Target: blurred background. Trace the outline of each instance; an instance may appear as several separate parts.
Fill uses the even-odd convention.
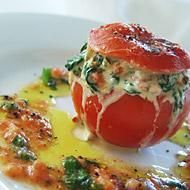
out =
[[[190,0],[26,0],[0,0],[0,13],[9,12],[22,12],[43,13],[64,15],[83,18],[90,20],[97,21],[101,23],[117,22],[120,21],[128,23],[139,23],[149,28],[156,33],[170,39],[183,44],[186,48],[190,50],[190,36],[189,38],[190,30]]]

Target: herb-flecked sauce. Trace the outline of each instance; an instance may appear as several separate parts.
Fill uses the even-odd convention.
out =
[[[45,77],[23,88],[15,96],[2,96],[0,100],[0,152],[1,168],[5,174],[14,179],[31,183],[37,187],[43,189],[52,190],[57,189],[62,190],[66,189],[90,190],[113,189],[126,190],[132,187],[143,189],[150,187],[158,189],[163,186],[167,189],[188,189],[189,180],[184,175],[181,180],[186,179],[186,184],[177,178],[168,175],[160,171],[156,171],[152,168],[146,169],[141,169],[116,160],[104,158],[104,154],[95,148],[88,142],[81,141],[74,137],[72,132],[76,125],[68,114],[55,107],[55,98],[60,96],[62,97],[70,95],[69,85],[62,81],[57,83],[49,74],[49,70],[45,70]],[[51,83],[48,82],[51,78]]]

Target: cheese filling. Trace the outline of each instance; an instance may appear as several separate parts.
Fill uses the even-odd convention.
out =
[[[99,98],[111,92],[120,90],[132,96],[136,95],[148,100],[154,103],[156,110],[158,110],[157,105],[157,97],[161,96],[164,97],[164,101],[170,101],[171,104],[173,104],[173,113],[176,115],[182,109],[184,101],[185,93],[189,86],[189,76],[188,71],[172,74],[159,74],[146,71],[135,68],[125,61],[110,57],[107,57],[95,52],[89,48],[83,50],[79,55],[70,60],[66,66],[73,74],[81,78],[86,88],[90,89],[92,94],[97,94]]]

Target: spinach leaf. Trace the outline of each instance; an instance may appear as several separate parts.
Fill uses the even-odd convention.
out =
[[[177,82],[178,76],[179,78],[178,74],[173,74],[171,75],[162,75],[158,81],[159,84],[163,91],[164,92],[166,92],[171,91],[172,93],[173,98],[174,100],[173,111],[174,113],[178,111],[180,109],[182,109],[184,102],[183,92],[187,89],[186,88],[182,89],[178,88],[175,86]],[[187,78],[186,80],[185,75],[183,79],[184,85],[187,83]]]
[[[83,69],[79,67],[79,64],[83,62],[84,60],[84,59],[86,52],[87,47],[87,43],[85,43],[82,47],[79,54],[76,55],[72,58],[67,60],[67,64],[65,66],[69,72],[70,71],[72,70],[74,74],[78,76],[78,74],[79,76],[82,70]]]
[[[87,83],[89,86],[92,92],[97,92],[99,91],[97,85],[92,79],[91,77],[92,73],[100,73],[104,71],[101,67],[102,65],[102,61],[103,63],[104,57],[102,55],[96,54],[93,58],[93,65],[90,61],[90,63],[85,63],[85,64],[83,68],[83,74]]]
[[[177,76],[178,75],[162,75],[158,80],[158,82],[163,91],[163,92],[167,92],[173,89],[174,85],[176,84]]]
[[[177,112],[179,110],[177,109],[182,109],[183,105],[183,94],[181,90],[179,89],[174,89],[172,94],[174,99],[174,103],[173,112]]]
[[[70,71],[74,69],[73,68],[80,64],[80,63],[84,61],[85,52],[84,51],[82,52],[77,55],[76,55],[72,58],[68,60],[67,59],[67,64],[65,66],[69,72]]]
[[[18,135],[13,139],[12,144],[17,147],[23,147],[27,146],[27,141],[23,136],[19,135]]]
[[[95,82],[91,80],[91,74],[97,72],[97,68],[95,67],[88,67],[86,64],[84,67],[83,73],[85,77],[85,79],[90,88],[92,92],[98,92],[99,91],[97,87],[96,83],[93,83]]]
[[[93,59],[93,61],[95,61],[97,65],[97,67],[101,66],[102,62],[103,62],[104,58],[102,55],[98,54],[96,54]]]

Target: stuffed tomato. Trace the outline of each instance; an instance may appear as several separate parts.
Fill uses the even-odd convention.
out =
[[[110,143],[124,147],[137,148],[150,146],[160,142],[168,138],[176,132],[181,126],[185,118],[188,114],[190,106],[190,98],[189,77],[190,59],[189,54],[177,44],[154,35],[143,27],[135,24],[127,25],[120,23],[113,23],[91,30],[88,43],[83,46],[80,53],[68,61],[66,68],[70,71],[69,80],[71,87],[72,98],[78,117],[89,131],[96,136]]]

